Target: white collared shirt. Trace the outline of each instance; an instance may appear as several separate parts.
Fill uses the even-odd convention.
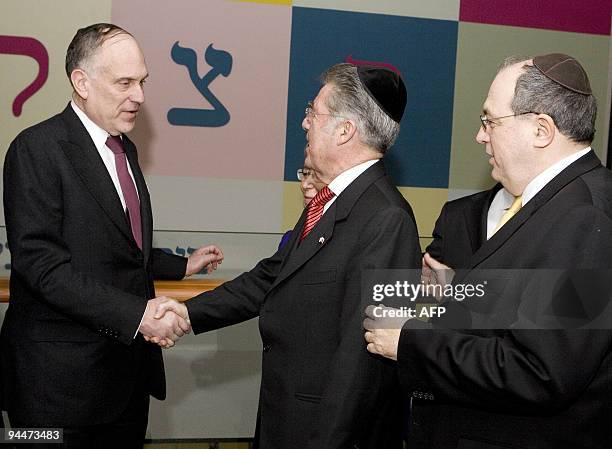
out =
[[[95,123],[71,100],[71,106],[83,124],[91,138],[112,180],[122,205],[124,212],[126,209],[126,205],[116,169],[115,160],[115,156],[111,149],[106,146],[106,141],[110,134],[102,129]],[[127,166],[129,174],[135,186],[137,186],[128,160]],[[138,196],[138,189],[136,189],[137,194]]]
[[[115,156],[111,149],[106,146],[106,141],[110,134],[101,128],[96,124],[71,100],[71,106],[83,124],[91,138],[112,180],[122,204],[123,210],[126,211],[126,204],[117,173],[115,161]],[[128,160],[127,165],[129,174],[135,186],[137,186]],[[144,312],[140,322],[134,334],[133,339],[135,339],[137,335],[144,318]],[[137,196],[139,190],[136,188]]]
[[[326,212],[336,199],[352,182],[365,171],[380,160],[378,159],[373,159],[357,165],[343,172],[331,181],[328,187],[335,195],[332,199],[325,204],[323,212],[324,214]]]
[[[570,165],[591,151],[590,146],[559,161],[545,170],[534,178],[525,188],[522,194],[522,208],[541,191],[549,182]],[[494,230],[505,212],[510,206],[514,200],[514,196],[508,192],[504,187],[495,196],[489,208],[487,219],[487,241],[492,235]]]

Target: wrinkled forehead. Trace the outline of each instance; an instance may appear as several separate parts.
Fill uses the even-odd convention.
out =
[[[313,105],[316,109],[323,108],[327,107],[329,98],[333,94],[334,86],[332,83],[327,83],[322,86],[317,95],[313,101]]]
[[[102,59],[107,58],[118,59],[125,56],[133,57],[136,55],[143,58],[142,52],[136,40],[129,34],[125,32],[119,32],[109,37],[104,40],[98,49],[93,55],[93,57]]]
[[[106,35],[103,39],[101,46],[107,46],[116,43],[124,41],[131,41],[136,42],[133,36],[129,32],[122,30],[114,30]]]
[[[122,33],[121,35],[114,36],[104,43],[99,52],[94,63],[97,68],[115,78],[126,78],[135,79],[146,78],[148,75],[148,71],[144,56],[136,40],[129,34]]]

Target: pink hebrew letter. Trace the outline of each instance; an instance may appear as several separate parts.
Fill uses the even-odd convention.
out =
[[[43,86],[48,77],[49,59],[47,51],[43,44],[36,39],[28,37],[12,36],[6,36],[0,35],[0,54],[7,54],[28,56],[36,60],[39,66],[38,74],[35,79],[16,96],[13,102],[12,109],[14,116],[20,116],[22,111],[23,104]]]

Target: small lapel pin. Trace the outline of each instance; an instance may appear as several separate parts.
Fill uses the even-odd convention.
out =
[[[323,244],[325,240],[326,239],[322,236],[321,236],[318,241],[320,244]]]

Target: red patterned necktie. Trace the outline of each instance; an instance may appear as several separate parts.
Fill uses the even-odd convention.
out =
[[[119,136],[108,136],[106,143],[107,147],[114,153],[116,170],[127,209],[128,218],[134,238],[139,248],[142,249],[142,232],[139,200],[134,182],[129,173],[127,165],[126,157],[122,141]]]
[[[336,195],[326,186],[317,193],[317,194],[311,201],[308,206],[307,215],[303,230],[301,234],[300,241],[304,239],[314,227],[323,214],[325,204],[331,200]]]

